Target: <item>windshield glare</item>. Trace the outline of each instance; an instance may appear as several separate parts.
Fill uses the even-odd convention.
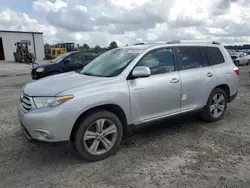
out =
[[[83,74],[95,76],[106,77],[113,77],[119,75],[135,57],[141,52],[140,50],[132,49],[113,49],[103,54],[95,59],[90,63],[86,66],[84,68],[80,73]]]
[[[53,63],[58,63],[64,59],[66,57],[72,53],[65,53],[61,55],[51,61]]]

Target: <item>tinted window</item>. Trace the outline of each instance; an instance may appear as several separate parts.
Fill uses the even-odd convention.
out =
[[[165,49],[161,49],[155,50],[149,53],[143,57],[137,65],[138,66],[146,66],[150,68],[151,72],[152,75],[165,73],[172,72],[175,70],[174,58],[172,49],[167,48]]]
[[[199,47],[177,47],[177,55],[178,61],[180,65],[180,69],[183,70],[197,68],[202,67],[202,60]]]
[[[212,47],[207,47],[206,50],[207,48],[207,53],[209,60],[210,65],[214,65],[219,64],[225,62],[225,61],[219,49],[220,48]]]
[[[78,53],[74,54],[72,54],[72,55],[66,58],[68,60],[70,60],[68,61],[72,64],[73,63],[80,64],[78,63],[83,63],[85,59],[84,56],[84,54]]]
[[[207,55],[204,48],[200,48],[201,55],[203,64],[203,66],[209,66],[209,63]]]

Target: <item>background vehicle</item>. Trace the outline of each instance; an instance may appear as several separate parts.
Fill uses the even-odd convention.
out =
[[[88,54],[81,52],[67,52],[48,63],[36,66],[32,71],[31,73],[32,79],[39,79],[48,76],[62,73],[72,71],[83,68],[86,65],[91,61],[97,57],[97,54]]]
[[[26,41],[23,41],[19,42],[15,43],[15,44],[17,48],[16,47],[16,52],[13,53],[15,61],[16,62],[22,63],[22,62],[26,63],[30,63],[32,62],[32,58],[34,58],[34,55],[29,51],[28,47],[30,44],[30,42]]]
[[[232,53],[231,56],[235,64],[235,65],[239,66],[240,65],[249,65],[250,63],[250,55],[246,54],[248,53],[243,52],[239,52],[237,53]]]
[[[239,69],[234,65],[230,56],[223,46],[217,44],[178,44],[170,42],[166,44],[139,45],[114,49],[103,54],[90,63],[82,70],[55,76],[35,82],[30,83],[23,87],[19,107],[19,114],[23,131],[27,138],[51,142],[70,140],[82,158],[93,161],[104,159],[117,151],[124,133],[133,126],[154,121],[189,112],[199,112],[203,119],[210,122],[218,121],[224,116],[228,103],[235,99],[238,91],[239,81]]]
[[[75,50],[75,44],[73,43],[59,43],[55,45],[48,45],[50,44],[45,45],[45,59],[54,59],[66,52],[76,51]]]
[[[57,46],[59,48],[65,48],[67,52],[70,52],[75,50],[75,43],[71,42],[67,42],[69,43],[58,43]]]
[[[52,59],[54,59],[58,57],[66,52],[67,52],[66,48],[51,48],[51,55]]]

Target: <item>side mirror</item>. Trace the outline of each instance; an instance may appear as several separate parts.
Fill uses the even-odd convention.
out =
[[[64,64],[67,65],[71,62],[68,60],[64,60]]]
[[[132,73],[132,76],[136,78],[139,77],[149,77],[151,74],[151,72],[149,68],[145,66],[137,66],[139,67],[135,67]]]

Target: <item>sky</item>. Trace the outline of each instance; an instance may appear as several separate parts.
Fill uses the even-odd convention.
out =
[[[112,41],[117,41],[119,46],[141,42],[159,42],[173,40],[192,40],[217,41],[223,44],[241,44],[250,43],[250,0],[0,0],[0,30],[37,31],[43,33],[45,43],[54,44],[60,42],[74,42],[81,45],[86,43],[92,46],[98,45],[107,46]]]

